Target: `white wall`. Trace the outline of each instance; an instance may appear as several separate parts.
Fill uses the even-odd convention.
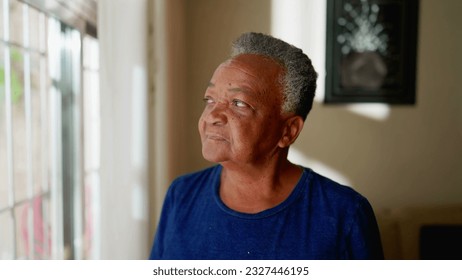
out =
[[[100,0],[98,4],[98,30],[100,50],[101,129],[101,172],[100,231],[95,233],[98,237],[95,246],[99,247],[99,259],[146,259],[150,248],[148,209],[148,125],[148,59],[147,0]]]
[[[183,100],[187,103],[185,120],[188,136],[179,144],[188,147],[187,152],[178,159],[183,165],[172,174],[196,170],[210,164],[201,159],[199,138],[196,131],[196,123],[202,109],[201,99],[205,86],[217,65],[227,57],[231,41],[243,31],[258,31],[272,34],[295,44],[304,49],[311,56],[320,75],[317,101],[302,133],[293,148],[298,152],[290,154],[302,163],[325,175],[351,185],[367,197],[376,209],[394,207],[451,204],[462,203],[462,95],[458,81],[462,69],[462,54],[458,51],[462,48],[461,18],[458,14],[462,7],[462,2],[455,0],[435,1],[421,0],[419,35],[417,81],[417,102],[416,106],[359,105],[353,106],[345,105],[327,106],[322,103],[324,84],[325,0],[284,0],[262,1],[197,0],[186,2],[185,24],[186,28],[186,89]]]

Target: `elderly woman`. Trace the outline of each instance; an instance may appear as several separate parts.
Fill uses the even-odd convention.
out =
[[[339,184],[316,173],[311,169],[293,164],[287,158],[289,147],[297,138],[311,109],[316,87],[316,73],[309,58],[299,49],[271,36],[257,33],[247,33],[240,36],[233,44],[233,53],[230,59],[218,66],[209,83],[204,96],[205,107],[198,125],[202,143],[202,154],[206,160],[219,164],[210,168],[178,178],[171,185],[166,196],[160,221],[151,253],[150,259],[378,259],[383,257],[378,228],[371,206],[365,198],[350,188]]]

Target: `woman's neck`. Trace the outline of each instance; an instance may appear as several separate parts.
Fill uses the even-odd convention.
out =
[[[271,208],[281,203],[289,196],[296,185],[302,173],[302,169],[298,166],[291,163],[285,158],[283,160],[256,166],[238,166],[223,164],[223,168],[221,176],[220,192],[220,196],[223,202],[230,208],[237,211],[247,213],[257,213]]]

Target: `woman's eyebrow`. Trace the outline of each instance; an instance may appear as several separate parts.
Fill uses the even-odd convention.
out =
[[[232,87],[225,89],[229,92],[237,92],[248,93],[246,94],[251,93],[251,89],[245,86],[235,86],[237,87]],[[209,82],[207,88],[214,88],[215,86],[216,85],[212,82]]]

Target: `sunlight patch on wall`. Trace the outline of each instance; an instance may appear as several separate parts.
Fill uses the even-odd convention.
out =
[[[303,37],[302,30],[307,30],[301,25],[305,22],[308,17],[304,12],[307,1],[298,1],[300,0],[290,1],[272,0],[271,19],[271,31],[273,36],[280,38],[298,47],[300,47],[303,43]]]
[[[147,74],[143,66],[138,65],[134,65],[132,71],[132,108],[131,112],[132,114],[131,133],[132,137],[131,150],[131,169],[132,205],[132,216],[134,220],[143,221],[147,221],[148,206],[147,195],[148,189],[146,165],[148,165],[147,153],[148,139],[147,131],[148,123],[148,112],[143,110],[148,102],[147,90]]]
[[[271,5],[272,14],[271,21],[271,34],[276,37],[281,39],[300,48],[309,56],[318,75],[317,87],[315,99],[316,102],[322,103],[324,99],[325,55],[326,41],[326,0],[272,0]]]
[[[351,104],[347,106],[348,110],[359,115],[379,121],[384,121],[389,117],[390,113],[390,106],[387,104]]]
[[[335,170],[321,162],[314,160],[309,158],[300,151],[295,147],[291,146],[289,150],[288,158],[292,163],[307,167],[318,173],[335,181],[339,183],[345,185],[350,186],[352,185],[350,180],[342,174],[336,170]]]

